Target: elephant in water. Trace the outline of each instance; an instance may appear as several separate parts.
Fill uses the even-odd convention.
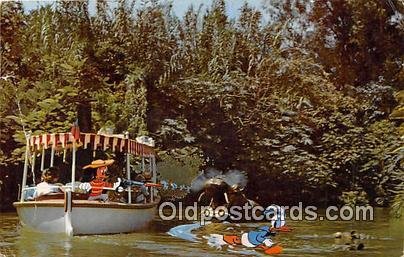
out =
[[[230,170],[225,173],[221,171],[211,168],[210,168],[202,172],[191,182],[191,191],[195,193],[199,193],[198,202],[204,205],[207,205],[213,208],[217,208],[219,206],[224,206],[229,208],[232,206],[242,206],[247,203],[253,206],[258,205],[253,201],[247,198],[243,191],[247,184],[248,180],[245,172],[237,170]]]

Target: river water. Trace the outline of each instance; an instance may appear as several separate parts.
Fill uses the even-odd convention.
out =
[[[0,257],[7,256],[90,256],[106,257],[111,256],[182,256],[190,257],[195,256],[207,257],[212,256],[269,256],[256,251],[239,247],[233,248],[226,247],[219,249],[208,245],[206,237],[214,233],[239,233],[264,224],[247,223],[243,224],[226,224],[212,223],[201,227],[196,223],[182,223],[170,221],[160,221],[157,217],[148,231],[138,233],[92,236],[75,236],[71,238],[61,235],[36,233],[20,227],[16,213],[0,213]],[[281,243],[285,250],[280,256],[339,256],[343,257],[356,256],[381,256],[394,257],[404,256],[404,219],[390,219],[388,209],[376,209],[374,221],[291,221],[287,224],[293,228],[292,232],[280,233],[273,238],[274,242]],[[365,244],[365,249],[361,251],[347,250],[342,243],[333,238],[332,234],[338,231],[349,231],[354,230],[367,235],[368,239],[360,240]]]

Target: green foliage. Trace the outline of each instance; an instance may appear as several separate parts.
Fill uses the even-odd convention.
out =
[[[403,214],[404,208],[404,193],[402,189],[400,190],[402,191],[396,194],[394,200],[393,198],[392,208],[392,212],[393,216],[397,218],[401,218]]]
[[[365,192],[363,191],[350,191],[348,192],[343,192],[341,198],[340,196],[341,203],[342,201],[345,205],[356,206],[367,205],[368,203],[368,198]]]
[[[157,168],[158,168],[160,174],[160,178],[169,181],[173,181],[179,185],[189,185],[194,177],[198,175],[200,168],[204,163],[200,150],[193,148],[187,147],[189,148],[174,149],[168,152],[161,152],[160,156],[161,160],[158,164]]]
[[[402,15],[404,8],[402,1],[396,1],[338,0],[336,1],[315,1],[310,18],[317,28],[316,35],[311,42],[312,46],[318,52],[321,62],[332,72],[337,84],[343,88],[346,84],[360,86],[371,81],[382,79],[398,88],[403,84],[402,63],[403,48],[398,46],[403,39],[403,28]]]
[[[0,63],[0,68],[2,75],[12,75],[5,72],[5,71],[9,71],[9,72],[17,70],[19,68],[18,64],[21,58],[21,52],[22,48],[21,43],[21,31],[24,26],[24,22],[23,11],[21,2],[8,2],[6,3],[2,3],[0,10],[1,11],[0,20],[2,26],[1,33],[1,41],[2,45],[1,50],[1,55],[2,59]]]
[[[96,102],[95,107],[94,118],[96,122],[96,127],[100,128],[105,127],[112,128],[115,133],[122,133],[126,131],[130,133],[131,138],[141,135],[147,134],[147,130],[145,120],[146,116],[147,104],[146,94],[147,90],[143,81],[142,75],[142,71],[136,70],[132,73],[127,75],[126,79],[123,81],[112,90],[108,88],[102,91],[97,92],[94,96]]]

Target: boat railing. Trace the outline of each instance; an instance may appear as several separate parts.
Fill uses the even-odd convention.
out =
[[[27,187],[26,187],[21,190],[22,192],[21,197],[21,201],[31,200],[35,199],[35,194],[37,187],[38,186],[29,186]],[[58,189],[60,188],[64,190],[62,191],[66,191],[68,189],[73,190],[73,186],[71,185],[62,185],[64,186],[56,185],[49,185],[48,188],[51,189]],[[27,196],[27,192],[30,192],[29,196],[28,194]]]
[[[29,186],[22,189],[21,202],[27,201],[31,201],[36,199],[36,195],[35,194],[37,187],[38,186]],[[62,191],[70,190],[70,191],[74,193],[79,193],[86,194],[88,193],[79,192],[82,190],[73,190],[73,188],[78,189],[77,185],[48,185],[49,190],[50,189],[62,189]],[[150,194],[150,199],[148,200],[146,196],[145,199],[144,203],[151,202],[153,202],[154,198],[154,191],[152,186],[144,186],[149,189],[148,190]],[[112,191],[116,191],[116,189],[111,187],[103,187],[103,190]],[[29,196],[26,192],[30,192]]]

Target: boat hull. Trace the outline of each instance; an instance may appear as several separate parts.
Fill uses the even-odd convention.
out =
[[[105,203],[83,200],[73,200],[72,209],[70,213],[65,212],[64,200],[59,200],[39,201],[14,203],[21,222],[25,226],[38,232],[53,233],[66,233],[66,215],[70,215],[70,220],[74,235],[95,234],[105,234],[122,233],[138,231],[146,228],[154,218],[158,204],[158,200],[152,203],[144,204]]]

